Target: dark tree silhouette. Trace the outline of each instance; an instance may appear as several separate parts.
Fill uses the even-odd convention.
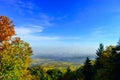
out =
[[[97,70],[103,67],[103,64],[101,62],[101,58],[102,54],[104,51],[104,45],[102,44],[100,44],[98,50],[96,52],[97,57],[95,63],[95,69]]]
[[[87,57],[82,70],[84,76],[84,80],[92,80],[93,75],[92,66],[90,62],[90,59]]]

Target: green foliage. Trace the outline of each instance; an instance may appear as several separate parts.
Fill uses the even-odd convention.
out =
[[[102,68],[103,66],[103,64],[101,62],[102,58],[101,57],[104,51],[104,47],[103,44],[100,44],[98,50],[96,51],[97,57],[95,63],[95,68],[98,69]]]
[[[96,53],[98,57],[101,56],[102,52],[103,54],[104,49],[104,45],[102,44],[100,44],[98,49]]]
[[[28,69],[33,77],[33,80],[62,80],[63,74],[60,70],[56,69],[50,69],[46,71],[42,68],[40,67],[42,66],[31,66],[33,67],[29,67]]]
[[[120,49],[119,44],[116,46],[111,46],[107,47],[103,54],[99,57],[99,58],[103,59],[99,61],[101,62],[103,67],[99,68],[101,69],[96,69],[97,72],[95,73],[96,75],[95,76],[95,80],[120,80],[119,74],[120,70],[120,65],[119,67],[120,63]]]
[[[64,76],[62,80],[72,80],[73,76],[73,74],[70,68],[68,66],[66,73],[65,72]]]
[[[110,76],[110,80],[114,80],[112,79],[116,80],[120,80],[120,77],[117,76],[119,76],[120,68],[120,47],[118,45],[114,48],[113,48],[111,53],[109,61],[110,63],[109,64],[111,71],[112,74],[109,74],[113,76]]]
[[[82,68],[80,68],[75,71],[76,80],[83,80],[84,79],[84,75],[82,71]]]
[[[5,31],[6,32],[2,34],[1,30],[0,30],[0,35],[1,33],[2,37],[0,37],[1,42],[0,43],[0,80],[30,80],[31,78],[31,76],[28,70],[27,69],[31,61],[31,60],[30,56],[32,55],[32,51],[31,48],[28,43],[27,43],[23,41],[19,39],[21,38],[16,37],[12,38],[13,34],[14,36],[14,29],[11,25],[9,19],[6,17],[2,16],[0,20],[0,26],[1,24],[0,29],[1,29],[3,28]],[[13,32],[10,32],[11,29]]]
[[[29,71],[27,69],[29,65],[29,64],[31,61],[30,57],[32,53],[31,48],[30,49],[29,44],[19,39],[18,41],[17,38],[14,40],[10,42],[12,43],[8,43],[4,45],[4,49],[0,50],[0,73],[1,79],[8,79],[6,80],[11,79],[17,79],[21,80],[20,79],[22,80],[24,76],[25,79],[26,77],[31,75],[29,75]]]
[[[28,69],[30,72],[32,76],[32,79],[35,80],[52,80],[50,78],[41,67],[42,66],[31,66],[33,67],[29,67]]]
[[[90,59],[89,60],[88,56],[84,64],[82,71],[84,76],[84,80],[92,80],[93,76],[93,68],[91,64]]]
[[[62,80],[83,80],[83,74],[81,68],[78,69],[74,71],[71,71],[70,67],[68,67],[66,72],[63,77]]]
[[[51,79],[54,80],[61,80],[61,79],[63,76],[63,74],[60,70],[56,69],[52,69],[50,70],[49,70],[46,72],[49,76],[50,74]]]

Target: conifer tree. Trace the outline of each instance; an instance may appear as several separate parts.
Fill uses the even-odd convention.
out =
[[[119,74],[120,72],[120,41],[119,39],[118,45],[114,48],[112,50],[110,58],[110,65],[108,66],[111,66],[111,71],[110,69],[111,73],[110,80],[120,80]]]
[[[102,68],[103,66],[103,64],[101,62],[101,57],[104,51],[104,45],[102,44],[100,44],[98,50],[96,51],[97,59],[96,57],[95,68],[96,70]]]
[[[84,76],[84,80],[92,80],[93,75],[92,66],[90,62],[90,59],[87,57],[82,70]]]

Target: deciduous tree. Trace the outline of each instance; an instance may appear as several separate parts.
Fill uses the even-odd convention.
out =
[[[31,61],[30,55],[31,56],[32,54],[32,50],[28,43],[26,42],[25,42],[18,37],[13,37],[15,38],[11,37],[16,34],[15,33],[14,29],[13,24],[8,18],[4,16],[0,16],[0,44],[1,42],[0,49],[0,80],[29,80],[31,79],[31,75],[30,75],[28,70],[27,69]]]

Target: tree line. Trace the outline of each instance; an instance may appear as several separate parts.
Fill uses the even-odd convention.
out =
[[[32,49],[28,43],[22,40],[18,37],[17,38],[14,30],[14,26],[13,22],[9,20],[10,19],[5,16],[0,16],[0,80],[120,80],[119,71],[120,73],[120,40],[116,46],[113,46],[111,45],[105,48],[103,44],[100,44],[98,49],[96,51],[96,56],[95,60],[90,60],[89,57],[87,57],[83,65],[74,71],[70,69],[70,67],[69,66],[66,70],[66,72],[64,72],[58,69],[54,68],[55,69],[50,69],[46,71],[40,66],[30,66],[30,64],[32,61],[33,60],[29,57],[32,55]]]

